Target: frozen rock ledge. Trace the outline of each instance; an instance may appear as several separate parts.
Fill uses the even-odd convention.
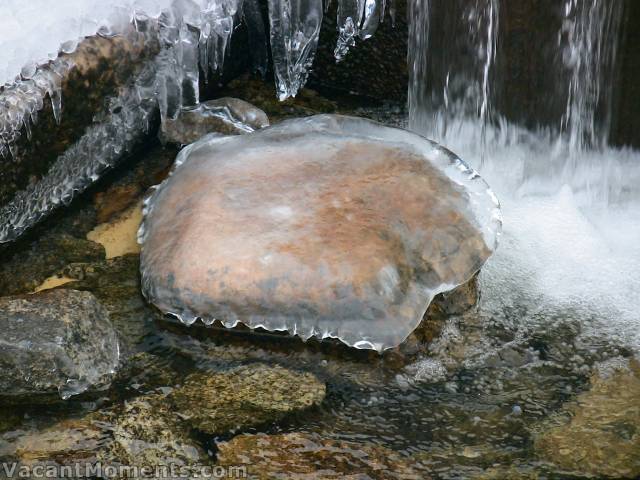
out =
[[[448,150],[413,133],[353,117],[322,115],[301,119],[295,119],[242,136],[206,137],[182,150],[172,173],[146,200],[143,222],[139,233],[143,294],[157,307],[189,324],[199,319],[208,325],[217,319],[229,328],[241,323],[274,331],[287,331],[301,337],[336,338],[353,347],[383,350],[397,346],[418,326],[434,296],[469,281],[496,248],[501,227],[498,201],[479,175]]]
[[[91,293],[63,289],[44,292],[37,294],[0,298],[0,329],[2,333],[0,340],[0,402],[48,403],[61,398],[66,399],[90,389],[99,390],[108,387],[119,360],[119,348],[117,336],[106,311]]]

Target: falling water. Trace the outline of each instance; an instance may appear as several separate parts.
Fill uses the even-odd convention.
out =
[[[473,2],[432,0],[414,0],[410,6],[410,19],[409,60],[411,72],[409,92],[410,126],[413,130],[425,133],[438,139],[444,139],[461,119],[478,118],[480,140],[484,143],[486,136],[486,127],[492,116],[492,79],[496,56],[499,20],[499,0],[477,0]],[[439,21],[435,23],[431,20],[437,15]]]
[[[623,14],[623,2],[600,0],[565,0],[558,11],[546,12],[546,18],[557,17],[557,36],[549,38],[548,28],[539,32],[533,19],[524,18],[532,27],[527,38],[528,53],[539,62],[521,59],[534,77],[523,80],[536,83],[537,78],[552,79],[547,87],[533,92],[532,104],[549,107],[545,120],[515,99],[521,117],[518,122],[508,119],[509,111],[499,111],[505,102],[498,102],[506,90],[503,83],[510,77],[502,71],[514,67],[505,55],[506,22],[499,19],[498,3],[487,0],[472,2],[432,0],[413,0],[411,7],[410,52],[409,120],[410,128],[439,140],[479,170],[498,193],[503,207],[505,231],[501,248],[482,272],[483,313],[495,321],[511,322],[505,312],[517,304],[523,326],[550,319],[559,311],[569,312],[583,327],[598,336],[616,337],[620,343],[640,351],[640,319],[635,302],[640,289],[640,253],[637,237],[640,226],[638,185],[640,181],[640,154],[629,149],[617,149],[608,145],[615,87],[618,43]],[[529,115],[527,125],[517,123]]]
[[[564,20],[558,43],[563,52],[564,63],[569,73],[569,86],[566,110],[562,120],[562,129],[566,134],[571,153],[579,152],[589,148],[602,148],[607,144],[610,131],[613,83],[610,79],[614,76],[617,56],[619,31],[623,12],[623,1],[592,0],[588,1],[566,0],[564,6]]]

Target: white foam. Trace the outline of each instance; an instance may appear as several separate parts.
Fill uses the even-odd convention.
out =
[[[567,144],[549,142],[543,135],[534,136],[514,129],[489,146],[481,168],[481,143],[472,125],[462,124],[455,135],[449,135],[443,142],[463,159],[478,169],[497,194],[501,202],[504,221],[503,236],[500,247],[484,267],[481,278],[483,291],[482,309],[495,319],[500,319],[507,307],[518,307],[523,316],[518,321],[525,326],[529,322],[545,322],[558,314],[578,320],[588,334],[605,337],[640,352],[640,187],[640,151],[609,149],[579,153],[569,159]]]

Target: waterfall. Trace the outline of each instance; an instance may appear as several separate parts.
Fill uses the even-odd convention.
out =
[[[417,131],[442,140],[461,118],[477,118],[481,143],[486,137],[486,127],[492,116],[492,80],[496,57],[499,20],[499,0],[477,0],[473,2],[433,0],[412,0],[410,7],[409,67],[410,71],[409,100],[410,128]],[[437,24],[432,21],[435,15],[438,20]]]
[[[607,144],[610,132],[613,82],[611,80],[615,73],[618,46],[619,32],[623,11],[623,1],[591,0],[566,0],[564,6],[564,20],[558,43],[563,52],[564,64],[568,71],[569,84],[566,111],[561,121],[570,149],[573,153],[582,151],[588,148],[602,148]]]
[[[484,147],[487,137],[487,126],[498,123],[500,112],[495,110],[496,92],[503,90],[500,82],[505,76],[496,71],[496,56],[499,49],[500,23],[500,2],[496,0],[476,0],[472,2],[457,0],[411,0],[410,9],[409,66],[410,72],[409,99],[410,128],[444,141],[453,127],[463,120],[474,120],[478,129],[478,139]],[[557,64],[547,65],[533,74],[540,76],[550,75],[560,81],[554,91],[539,91],[540,101],[551,94],[554,101],[566,104],[562,115],[555,119],[551,129],[565,141],[572,152],[579,152],[591,148],[601,148],[607,144],[611,121],[613,79],[615,75],[619,35],[624,10],[622,1],[590,0],[565,0],[559,13],[557,43],[551,46],[560,52]],[[544,48],[544,38],[534,38],[530,49]],[[537,122],[534,117],[529,124]]]

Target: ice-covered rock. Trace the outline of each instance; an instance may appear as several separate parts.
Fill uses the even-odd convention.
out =
[[[0,342],[0,398],[12,402],[30,403],[49,402],[58,395],[65,399],[90,389],[106,388],[119,362],[119,347],[116,333],[108,318],[108,314],[91,293],[72,290],[54,290],[32,295],[0,298],[0,328],[2,335]]]
[[[165,141],[181,144],[187,144],[192,143],[208,133],[237,134],[249,133],[255,130],[269,126],[268,116],[260,109],[245,101],[235,98],[226,97],[202,103],[196,107],[183,109],[176,119],[166,119],[162,126],[162,136]]]
[[[477,272],[496,247],[501,224],[498,202],[480,176],[445,148],[414,134],[353,117],[323,115],[287,122],[239,137],[207,137],[180,152],[173,174],[147,199],[139,239],[142,244],[141,265],[143,293],[152,304],[189,324],[200,318],[207,324],[220,319],[227,328],[241,323],[270,330],[287,330],[302,337],[337,338],[351,346],[381,350],[397,346],[417,327],[434,296],[468,281]]]

